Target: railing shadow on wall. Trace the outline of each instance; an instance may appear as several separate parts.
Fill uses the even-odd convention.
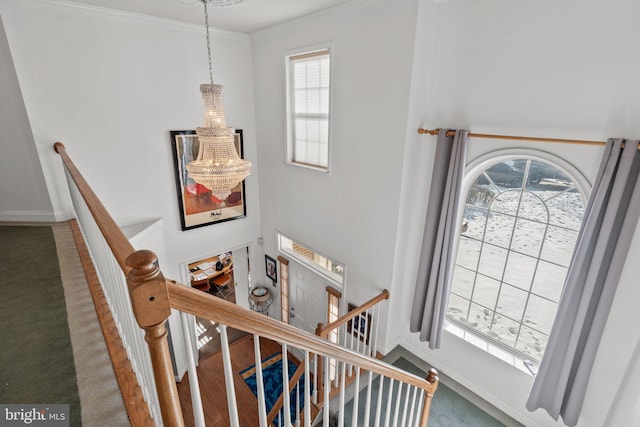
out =
[[[229,346],[226,331],[228,326],[254,335],[254,342],[258,405],[257,416],[261,427],[271,426],[275,416],[268,417],[261,367],[260,337],[281,343],[283,359],[287,360],[290,346],[300,350],[305,354],[297,372],[291,375],[303,378],[305,386],[297,422],[301,420],[305,426],[311,426],[311,391],[319,376],[324,377],[324,384],[330,384],[329,369],[332,365],[341,372],[337,407],[330,407],[329,387],[324,387],[322,399],[312,399],[322,407],[323,425],[328,427],[331,414],[337,413],[344,424],[345,371],[349,368],[369,372],[370,384],[372,375],[378,375],[380,379],[406,385],[405,394],[401,394],[402,387],[398,387],[395,397],[396,405],[393,425],[397,425],[400,411],[403,420],[409,419],[411,425],[426,427],[431,401],[438,384],[437,372],[430,370],[425,380],[374,358],[375,346],[373,340],[364,354],[223,300],[196,290],[172,280],[165,279],[160,270],[157,256],[149,250],[135,250],[83,177],[68,155],[63,144],[57,142],[53,148],[62,158],[77,218],[121,337],[152,417],[156,425],[180,426],[184,424],[170,357],[165,324],[173,309],[213,321],[220,325],[222,354],[227,395],[229,426],[240,426]],[[282,397],[284,410],[276,425],[292,426],[289,409],[292,404],[288,393]],[[194,398],[195,425],[205,425],[200,399]],[[385,426],[390,420],[393,386],[386,390],[387,409]],[[323,365],[319,374],[314,368],[314,381],[311,372],[311,365]],[[283,385],[285,389],[294,381],[283,375]],[[346,314],[351,321],[366,310]],[[189,375],[197,383],[197,373],[190,368]],[[383,388],[379,387],[378,403],[382,401]],[[375,415],[379,422],[381,404]],[[371,392],[365,404],[369,407]],[[243,413],[250,408],[242,408]]]

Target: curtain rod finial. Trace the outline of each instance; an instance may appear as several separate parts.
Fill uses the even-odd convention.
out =
[[[418,131],[419,134],[424,135],[422,134],[436,135],[439,133],[439,129],[432,130],[421,128],[419,128]]]

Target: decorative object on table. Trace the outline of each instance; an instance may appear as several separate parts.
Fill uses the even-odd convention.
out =
[[[369,339],[371,330],[371,326],[372,316],[366,313],[361,313],[360,315],[355,317],[351,320],[347,322],[347,332],[353,335],[361,341],[364,341],[367,346],[369,343]],[[349,312],[357,308],[354,304],[348,303],[348,312]]]
[[[267,255],[265,255],[265,259],[266,273],[267,277],[273,281],[275,287],[275,283],[277,283],[277,279],[276,260]]]
[[[251,310],[268,316],[270,307],[272,302],[272,297],[268,288],[263,286],[259,286],[254,288],[250,292],[249,297],[249,301]]]
[[[176,183],[181,220],[182,230],[186,230],[194,228],[246,217],[245,192],[244,182],[239,183],[231,191],[230,195],[224,200],[218,199],[211,190],[191,179],[185,168],[186,164],[193,159],[199,149],[199,138],[194,130],[185,131],[171,131],[171,135]],[[237,128],[234,135],[236,148],[242,156],[243,150],[243,131]]]
[[[200,143],[197,158],[188,162],[185,166],[188,176],[197,183],[210,190],[215,198],[221,201],[225,201],[236,187],[251,173],[251,162],[243,159],[239,155],[234,145],[234,130],[226,126],[226,121],[223,100],[223,85],[213,84],[212,58],[207,5],[220,3],[220,0],[202,0],[204,11],[209,69],[209,84],[200,84],[200,89],[204,103],[204,126],[195,129]]]

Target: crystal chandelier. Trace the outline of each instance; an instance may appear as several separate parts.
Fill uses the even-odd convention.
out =
[[[224,110],[223,99],[223,86],[213,83],[212,61],[207,7],[208,3],[220,3],[220,0],[201,0],[204,7],[210,82],[199,86],[204,102],[204,126],[196,129],[199,142],[199,150],[196,160],[187,163],[186,168],[188,175],[195,181],[211,190],[213,195],[222,202],[231,194],[231,190],[246,178],[251,173],[251,162],[240,158],[234,144],[235,129],[227,127]]]

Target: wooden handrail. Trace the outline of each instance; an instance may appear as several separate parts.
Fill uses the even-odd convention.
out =
[[[64,145],[60,142],[54,143],[54,149],[61,157],[63,162],[76,185],[95,221],[110,248],[120,267],[126,276],[129,272],[131,268],[126,264],[126,260],[135,250],[129,241],[113,219],[107,210],[77,168],[68,155]]]
[[[290,394],[292,390],[298,382],[304,373],[305,368],[306,360],[304,360],[299,364],[297,369],[289,381],[288,386],[288,393]],[[268,425],[272,424],[283,405],[285,391],[283,391],[269,413],[267,417],[267,421]]]
[[[389,291],[385,288],[381,293],[358,307],[350,311],[336,320],[326,325],[319,324],[316,330],[316,334],[326,338],[331,331],[346,323],[380,302],[389,298]]]
[[[167,280],[170,303],[172,308],[210,320],[276,341],[283,342],[319,355],[332,357],[353,365],[359,366],[363,369],[410,384],[428,391],[433,388],[432,384],[421,378],[373,358],[357,353],[312,334],[258,313],[247,310],[232,303],[201,292],[190,287],[172,280]]]

